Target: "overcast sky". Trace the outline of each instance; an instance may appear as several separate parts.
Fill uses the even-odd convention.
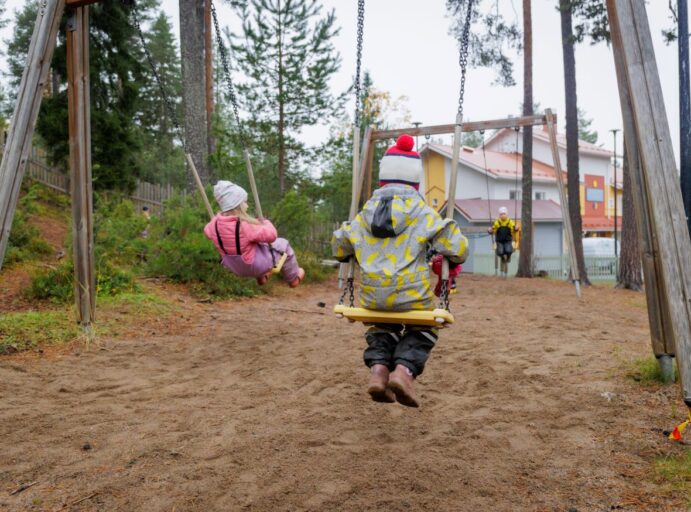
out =
[[[366,2],[364,34],[363,68],[371,72],[376,88],[392,93],[393,97],[405,96],[413,120],[428,124],[453,123],[455,116],[460,76],[456,42],[448,32],[450,21],[446,14],[444,0],[370,0]],[[612,128],[621,128],[619,103],[611,50],[605,45],[591,46],[587,43],[577,47],[576,56],[579,106],[594,120],[592,127],[598,132],[600,144],[612,149]],[[534,54],[534,98],[543,108],[552,107],[561,117],[559,125],[563,129],[564,91],[559,14],[555,8],[556,0],[533,0]],[[522,98],[522,65],[519,57],[515,66],[517,86],[511,88],[493,87],[494,73],[484,69],[470,69],[467,78],[465,117],[472,121],[517,115]],[[678,155],[679,138],[677,46],[664,46],[660,31],[671,25],[666,0],[649,0],[648,13],[675,151]],[[341,31],[334,43],[342,58],[341,71],[331,80],[334,91],[342,91],[350,85],[355,69],[355,45],[357,2],[353,0],[322,0],[325,9],[334,9]],[[498,0],[505,16],[520,21],[520,0],[512,0]],[[326,138],[327,130],[324,126],[306,129],[302,137],[309,143],[321,142]],[[230,26],[232,30],[238,30],[237,21],[228,8],[217,1],[221,24]],[[178,32],[178,0],[162,0],[162,5]],[[23,0],[6,0],[10,11],[22,4]],[[622,147],[620,132],[617,145],[620,152]],[[354,103],[350,101],[347,108],[352,110]],[[9,35],[5,28],[3,39]]]

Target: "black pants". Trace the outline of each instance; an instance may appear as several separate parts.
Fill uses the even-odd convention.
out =
[[[511,241],[502,242],[496,241],[496,254],[501,258],[506,254],[506,261],[510,261],[513,250],[513,245]]]
[[[414,376],[422,374],[427,359],[438,338],[436,329],[423,326],[406,326],[398,324],[374,324],[365,335],[368,346],[364,352],[364,362],[369,367],[375,364],[383,364],[391,370],[395,369],[396,365],[401,364],[411,370]]]

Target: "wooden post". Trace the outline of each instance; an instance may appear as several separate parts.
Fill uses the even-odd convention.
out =
[[[368,159],[366,165],[366,179],[364,187],[364,193],[367,198],[371,197],[373,189],[373,171],[374,157],[376,141],[371,138],[370,136],[368,152]]]
[[[671,329],[670,309],[668,305],[663,305],[667,299],[660,284],[660,258],[655,256],[660,252],[654,248],[657,241],[650,222],[652,217],[648,185],[642,173],[633,110],[629,90],[628,79],[624,66],[618,23],[611,31],[623,122],[627,161],[632,187],[632,198],[636,215],[638,237],[640,249],[651,337],[652,349],[660,365],[665,381],[672,381],[674,374],[672,360],[674,356],[673,335]]]
[[[607,0],[610,27],[618,33],[618,39],[612,43],[618,45],[618,51],[615,55],[626,74],[638,145],[641,161],[639,182],[646,184],[649,196],[650,211],[636,211],[637,215],[649,216],[653,234],[658,241],[656,257],[660,259],[660,286],[666,296],[662,306],[669,309],[670,329],[677,359],[684,401],[691,408],[691,241],[687,227],[671,139],[645,6],[644,0]]]
[[[455,201],[458,173],[458,168],[460,157],[460,152],[463,127],[463,121],[460,111],[456,116],[456,122],[454,128],[454,139],[453,143],[449,187],[447,195],[446,214],[446,219],[453,219],[455,210]],[[449,280],[449,260],[446,258],[442,258],[442,269],[441,278],[444,283]]]
[[[244,149],[244,154],[246,166],[254,201],[255,212],[258,218],[263,219],[263,213],[257,188],[256,183],[249,152],[247,149]]]
[[[581,297],[579,271],[575,249],[573,230],[568,207],[568,200],[562,177],[562,170],[553,113],[550,109],[546,109],[545,113],[550,141],[557,186],[560,198],[562,215],[570,259],[571,272],[571,276],[575,286],[577,296]]]
[[[92,181],[91,164],[89,58],[89,6],[73,8],[69,15],[67,29],[68,115],[70,156],[72,213],[73,219],[73,251],[75,274],[75,299],[80,323],[87,328],[94,319],[96,290],[95,281],[93,231]]]
[[[24,70],[18,91],[13,115],[0,165],[0,267],[1,269],[8,243],[10,231],[14,216],[20,188],[32,144],[32,138],[39,111],[45,85],[49,75],[50,65],[56,42],[57,34],[64,9],[64,0],[44,0],[39,3],[39,9],[31,40]]]
[[[214,216],[213,210],[207,197],[206,192],[200,177],[193,159],[191,153],[185,153],[186,159],[194,178],[197,188],[209,215],[212,220]]]

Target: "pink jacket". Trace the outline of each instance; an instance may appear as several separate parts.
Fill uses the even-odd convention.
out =
[[[277,230],[269,220],[263,219],[261,224],[254,224],[244,221],[240,221],[240,227],[238,235],[238,239],[240,251],[242,258],[246,263],[250,264],[254,261],[257,244],[264,243],[269,244],[275,241],[277,237]],[[224,216],[218,213],[204,228],[204,235],[213,242],[221,254],[237,255],[236,244],[236,225],[239,218],[232,216]],[[219,234],[223,246],[222,250],[218,240]],[[217,236],[216,226],[218,230]]]

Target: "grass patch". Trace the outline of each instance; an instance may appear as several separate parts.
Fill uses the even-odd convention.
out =
[[[177,309],[170,301],[152,293],[134,293],[122,293],[116,296],[98,297],[97,302],[97,321],[95,326],[97,335],[103,335],[116,336],[133,325],[140,325],[151,319],[165,319]]]
[[[684,453],[678,456],[668,457],[658,459],[655,464],[655,472],[659,481],[664,484],[667,490],[672,493],[686,496],[686,504],[691,507],[691,449],[687,448]]]
[[[46,345],[57,345],[71,342],[81,337],[83,332],[76,320],[72,307],[54,310],[10,313],[0,315],[0,354],[9,354]],[[175,306],[166,299],[151,293],[141,293],[131,292],[112,296],[98,297],[96,320],[93,326],[96,337],[101,336],[116,336],[129,330],[134,326],[139,327],[152,319],[160,320],[166,318],[176,310]]]
[[[645,357],[640,357],[635,359],[629,363],[626,373],[627,378],[631,379],[644,385],[659,384],[665,383],[657,359],[653,356],[649,356]],[[675,381],[678,379],[678,372],[675,359],[674,371]]]
[[[42,344],[60,344],[74,340],[79,336],[80,330],[72,313],[68,311],[61,310],[57,311],[27,312],[8,313],[0,316],[0,354],[7,354],[30,349]]]

